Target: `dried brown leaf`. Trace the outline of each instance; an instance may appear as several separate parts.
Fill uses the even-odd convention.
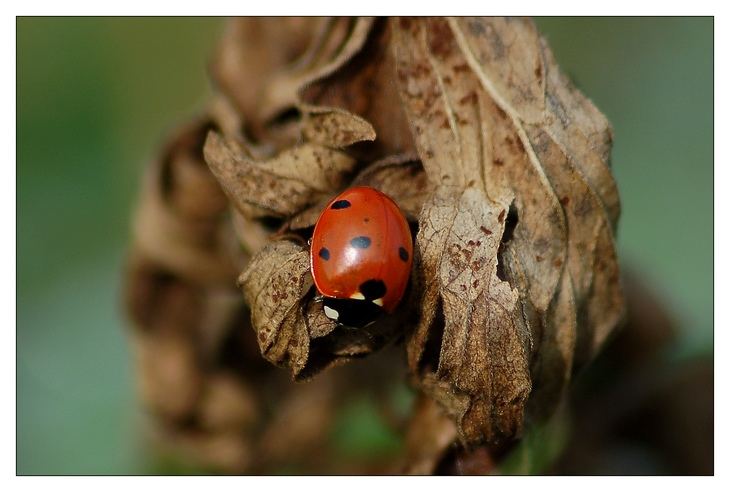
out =
[[[230,23],[213,64],[213,75],[224,94],[239,109],[241,122],[240,128],[248,140],[273,152],[295,145],[301,134],[299,95],[301,88],[337,70],[360,50],[371,28],[372,20],[367,18],[277,18],[273,19],[237,20]]]
[[[595,353],[623,315],[623,298],[620,287],[613,234],[620,210],[617,188],[610,172],[608,159],[612,137],[608,122],[592,103],[579,93],[559,70],[549,49],[530,21],[516,19],[455,19],[451,24],[470,64],[484,87],[491,87],[491,94],[516,125],[524,129],[523,142],[542,168],[561,206],[564,217],[567,243],[566,266],[570,275],[579,312],[584,309],[589,313],[578,322],[578,356],[583,361]],[[501,39],[503,45],[513,47],[515,51],[488,50],[485,39]],[[522,61],[514,71],[507,70],[503,53]]]
[[[202,154],[202,144],[211,123],[206,119],[199,119],[177,131],[155,161],[146,169],[141,196],[135,215],[134,228],[134,248],[137,253],[166,269],[206,285],[224,285],[234,278],[245,259],[238,250],[234,234],[227,217],[227,201],[224,193],[205,163]]]
[[[304,114],[304,119],[302,132],[307,141],[331,148],[343,148],[362,141],[373,141],[376,137],[375,131],[370,123],[366,120],[341,109],[302,105],[301,108]]]
[[[415,147],[394,81],[396,73],[392,47],[392,27],[387,19],[379,18],[372,22],[368,36],[364,43],[359,45],[359,50],[338,69],[321,78],[302,86],[298,94],[302,104],[327,107],[337,107],[363,118],[371,124],[377,134],[377,140],[351,150],[364,160],[372,161],[392,155],[415,151]]]
[[[218,87],[233,103],[245,120],[253,122],[260,120],[259,113],[262,95],[268,88],[269,79],[302,56],[313,41],[332,23],[332,19],[311,17],[243,17],[230,20],[227,24],[212,63],[212,76]]]
[[[263,120],[268,120],[280,113],[296,106],[299,101],[299,93],[300,89],[336,71],[361,50],[372,26],[372,18],[331,18],[327,19],[315,38],[308,46],[307,50],[293,63],[274,75],[267,83],[267,88],[260,102],[260,115]]]
[[[574,355],[583,361],[596,351],[623,313],[613,233],[619,203],[607,163],[611,133],[605,118],[564,79],[532,23],[524,19],[401,19],[396,25],[395,49],[400,90],[426,174],[438,188],[421,214],[417,244],[421,262],[419,283],[423,288],[421,320],[407,341],[411,369],[423,375],[424,389],[449,387],[434,397],[457,414],[462,440],[498,440],[519,434],[531,381],[541,410],[554,405],[569,377]],[[438,318],[443,311],[443,334],[439,333]],[[438,344],[436,357],[428,345]]]
[[[262,355],[275,364],[291,366],[295,374],[303,369],[309,354],[309,338],[302,316],[301,301],[310,289],[312,284],[309,274],[309,255],[307,249],[288,241],[278,241],[270,244],[255,256],[239,279],[246,303],[250,306],[252,324],[257,336]]]
[[[307,143],[285,150],[269,160],[259,161],[249,158],[243,148],[234,141],[211,132],[208,137],[204,149],[205,158],[230,200],[240,213],[249,218],[269,216],[278,217],[288,217],[343,186],[345,177],[354,167],[356,161],[343,152],[312,143]]]
[[[418,369],[438,306],[445,320],[436,376],[441,383],[448,383],[449,392],[433,391],[441,388],[426,384],[423,389],[440,401],[449,400],[445,405],[453,414],[465,439],[474,440],[479,437],[496,440],[519,432],[524,404],[530,392],[529,362],[530,334],[521,314],[518,292],[497,276],[497,252],[504,223],[499,218],[507,210],[489,201],[482,190],[471,186],[460,193],[441,187],[422,210],[416,245],[420,253],[424,289],[422,318],[409,342],[409,365]]]
[[[393,338],[397,327],[397,318],[358,330],[343,328],[324,316],[320,304],[312,299],[312,281],[309,268],[309,250],[293,242],[282,239],[271,243],[252,258],[239,280],[246,302],[251,308],[251,321],[263,356],[272,363],[290,368],[294,378],[299,380],[308,379],[321,370],[367,354],[380,348]]]

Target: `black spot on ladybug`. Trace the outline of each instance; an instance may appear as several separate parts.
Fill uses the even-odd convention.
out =
[[[373,322],[384,313],[383,309],[379,306],[369,301],[348,299],[328,298],[324,298],[323,302],[324,306],[325,315],[329,318],[337,322],[338,325],[354,328],[361,328],[367,326]]]
[[[330,253],[328,249],[324,247],[320,249],[318,254],[321,258],[325,260],[329,260],[330,257]]]
[[[365,223],[368,223],[370,219],[367,217],[365,217],[364,220]]]
[[[364,296],[366,300],[373,300],[383,298],[387,290],[385,283],[381,280],[374,279],[370,279],[362,283],[359,288],[360,292]]]
[[[350,207],[351,203],[347,200],[338,200],[331,205],[331,208],[336,210],[340,209],[344,209]]]
[[[366,236],[360,236],[353,238],[350,242],[352,246],[361,249],[366,249],[370,246],[371,242],[370,238]]]
[[[400,246],[398,252],[399,256],[402,261],[407,262],[409,258],[409,255],[407,251],[404,247]]]

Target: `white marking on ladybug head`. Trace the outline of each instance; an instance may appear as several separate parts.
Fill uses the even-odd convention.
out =
[[[365,296],[361,293],[358,291],[350,296],[350,299],[363,300],[365,300]]]
[[[339,313],[335,310],[327,306],[324,306],[324,312],[327,317],[331,319],[336,321],[339,317]]]
[[[381,298],[371,301],[375,304],[381,307],[383,306],[383,299]]]

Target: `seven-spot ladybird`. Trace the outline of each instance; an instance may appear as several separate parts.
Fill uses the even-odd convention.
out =
[[[397,204],[385,194],[371,187],[357,186],[346,190],[328,203],[316,223],[310,245],[311,270],[315,285],[322,296],[325,315],[345,326],[360,327],[370,323],[384,311],[390,313],[396,308],[406,289],[412,264],[413,246],[409,225]]]

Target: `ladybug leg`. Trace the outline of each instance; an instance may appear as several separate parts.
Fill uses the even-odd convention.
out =
[[[375,337],[366,329],[363,329],[373,324],[376,321],[372,321],[365,326],[359,327],[351,326],[341,323],[337,323],[337,328],[341,329],[344,331],[351,333],[357,332],[359,334],[364,334],[367,339],[371,344],[375,341]]]
[[[368,340],[371,344],[374,344],[375,340],[374,336],[367,330],[363,330],[363,332]],[[370,324],[372,324],[371,322]],[[367,326],[369,326],[368,324]]]

